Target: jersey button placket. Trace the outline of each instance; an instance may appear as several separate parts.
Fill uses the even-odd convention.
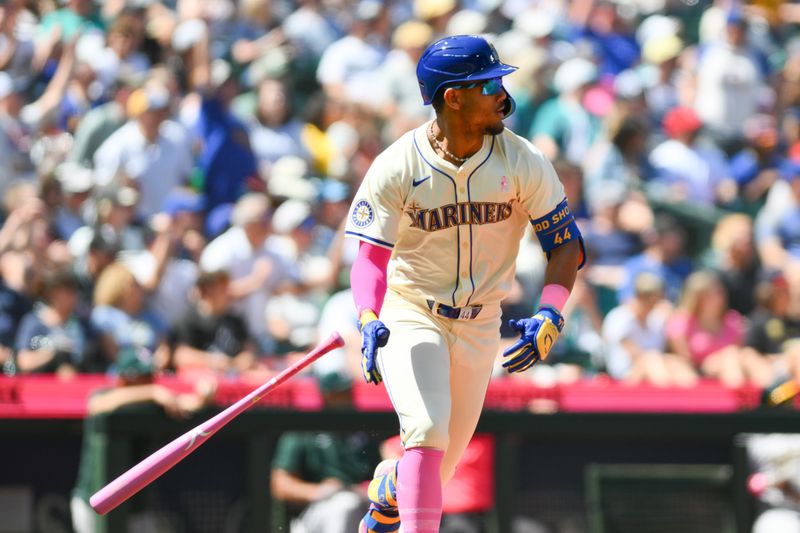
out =
[[[467,291],[467,295],[471,290],[470,272],[469,272],[471,257],[470,232],[470,226],[465,224],[461,227],[460,238],[461,236],[460,257],[461,269],[459,273],[461,278],[460,291]],[[458,187],[458,201],[464,203],[469,201],[466,181],[467,175],[462,170],[458,176],[460,183]]]

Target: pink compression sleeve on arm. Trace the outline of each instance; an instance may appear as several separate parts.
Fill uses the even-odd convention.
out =
[[[365,309],[370,309],[379,316],[387,288],[387,267],[391,254],[391,250],[362,241],[359,247],[358,255],[351,268],[350,279],[353,296],[359,317]]]
[[[565,305],[570,294],[570,291],[562,285],[551,283],[543,287],[539,305],[542,306],[546,305],[551,306],[561,312]]]

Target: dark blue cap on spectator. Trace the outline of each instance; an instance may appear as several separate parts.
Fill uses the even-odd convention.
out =
[[[729,25],[745,25],[747,22],[743,12],[739,9],[733,9],[729,11],[725,22]]]
[[[166,197],[163,205],[163,209],[167,214],[172,215],[181,212],[197,213],[203,211],[205,202],[203,196],[190,191],[174,191]]]

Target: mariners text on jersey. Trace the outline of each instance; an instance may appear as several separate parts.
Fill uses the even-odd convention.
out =
[[[405,212],[411,219],[411,227],[425,231],[431,232],[462,225],[480,225],[501,222],[509,218],[512,213],[512,201],[502,203],[490,202],[467,202],[451,204],[429,209],[420,208],[415,202],[405,208]]]

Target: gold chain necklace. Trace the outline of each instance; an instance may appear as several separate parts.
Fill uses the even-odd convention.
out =
[[[448,157],[455,161],[459,162],[460,165],[467,161],[470,157],[459,157],[446,150],[440,142],[435,136],[433,132],[433,122],[431,122],[428,129],[430,138],[437,148]]]

